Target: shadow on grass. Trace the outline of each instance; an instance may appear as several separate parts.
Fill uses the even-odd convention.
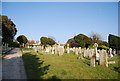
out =
[[[60,79],[56,76],[55,75],[46,80],[51,81],[61,81],[61,79]]]
[[[88,64],[86,65],[90,66],[90,58],[86,57],[84,57],[83,63]]]
[[[49,67],[50,65],[43,66],[44,61],[41,61],[38,57],[37,59],[36,55],[33,55],[29,53],[25,53],[24,55],[23,53],[23,58],[26,72],[27,76],[27,79],[42,79],[42,76],[46,74],[47,74],[47,70],[49,70]]]
[[[86,65],[90,66],[90,62],[88,61],[84,61],[83,63],[88,64]]]
[[[120,67],[114,67],[114,70],[119,73],[120,73]]]

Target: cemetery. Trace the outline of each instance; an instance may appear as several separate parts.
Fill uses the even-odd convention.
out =
[[[111,47],[108,51],[103,49],[101,50],[99,50],[97,49],[98,45],[96,42],[94,45],[94,49],[85,48],[77,47],[69,48],[69,44],[68,43],[66,48],[65,48],[59,44],[57,45],[49,46],[44,48],[43,46],[37,46],[24,48],[22,49],[23,53],[23,59],[25,63],[25,66],[28,78],[31,79],[52,79],[117,79],[118,77],[119,71],[117,67],[119,67],[118,63],[119,61],[119,57],[116,53],[116,51],[112,51]]]
[[[79,80],[83,79],[87,80],[92,79],[90,80],[96,79],[103,80],[103,79],[107,80],[108,79],[115,80],[120,79],[120,35],[118,35],[118,6],[118,2],[110,2],[105,3],[93,2],[88,3],[84,2],[61,2],[43,2],[36,3],[36,2],[31,3],[27,2],[19,2],[21,3],[13,2],[9,3],[9,2],[2,2],[3,15],[0,14],[0,29],[1,33],[0,40],[1,40],[0,45],[0,80],[21,80],[21,79],[26,81],[30,79],[40,80],[49,80],[54,79],[59,81],[66,80]]]

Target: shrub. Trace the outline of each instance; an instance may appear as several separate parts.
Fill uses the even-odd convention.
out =
[[[51,46],[55,44],[55,42],[52,38],[42,37],[40,39],[42,45],[47,46],[45,45],[50,45]]]
[[[92,49],[95,48],[91,45],[89,45],[88,48]]]
[[[8,42],[9,46],[10,47],[19,47],[19,43],[11,41]]]
[[[103,49],[108,50],[109,48],[109,47],[102,45],[97,47],[99,48],[97,49]]]

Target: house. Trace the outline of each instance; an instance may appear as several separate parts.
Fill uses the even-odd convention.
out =
[[[27,44],[30,45],[40,45],[42,43],[40,41],[30,40],[28,40]]]

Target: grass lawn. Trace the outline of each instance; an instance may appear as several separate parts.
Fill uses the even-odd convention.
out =
[[[23,58],[27,75],[28,79],[118,79],[118,74],[119,76],[120,72],[118,69],[118,56],[116,56],[113,58],[108,60],[115,60],[116,62],[116,64],[110,64],[109,67],[99,66],[101,65],[96,65],[96,67],[91,67],[90,64],[90,60],[89,58],[85,58],[81,60],[82,59],[76,59],[79,57],[72,52],[69,54],[66,53],[62,56],[46,54],[41,54],[40,51],[38,55],[36,55],[36,53],[31,49],[22,49],[23,51]]]

